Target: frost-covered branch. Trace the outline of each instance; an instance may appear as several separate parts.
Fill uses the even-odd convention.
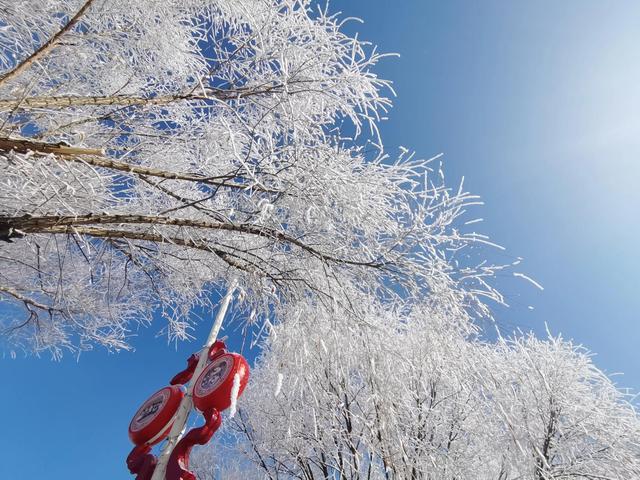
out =
[[[260,319],[300,301],[327,306],[335,303],[356,312],[361,309],[347,285],[358,285],[360,291],[389,302],[410,302],[436,292],[456,301],[453,308],[488,316],[485,299],[502,300],[488,280],[495,267],[455,261],[487,238],[458,228],[459,218],[478,200],[467,192],[448,189],[434,161],[418,159],[404,152],[392,160],[383,149],[376,127],[390,106],[391,84],[375,75],[374,66],[385,56],[367,43],[342,33],[342,20],[308,1],[276,0],[265,2],[216,0],[101,2],[36,0],[4,3],[0,13],[0,148],[0,254],[2,284],[17,292],[35,292],[38,300],[67,312],[72,321],[43,318],[56,333],[45,338],[29,324],[11,338],[38,351],[60,344],[72,349],[99,340],[100,328],[86,338],[84,325],[108,326],[124,342],[131,321],[146,323],[158,312],[168,321],[170,335],[187,338],[194,308],[211,307],[213,295],[233,272],[245,294],[240,308]],[[78,308],[81,291],[91,293]]]

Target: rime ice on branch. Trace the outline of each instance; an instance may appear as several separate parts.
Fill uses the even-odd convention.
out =
[[[4,2],[0,16],[0,298],[9,304],[0,327],[12,345],[35,351],[91,348],[93,344],[126,349],[126,334],[138,323],[150,323],[154,311],[166,318],[171,336],[187,338],[195,306],[210,307],[211,291],[220,288],[232,274],[246,294],[243,307],[257,318],[294,300],[327,306],[351,303],[342,286],[347,281],[376,296],[409,298],[440,290],[462,297],[460,305],[486,312],[477,295],[500,298],[483,280],[491,269],[455,271],[445,256],[485,239],[453,230],[452,224],[475,197],[447,190],[428,164],[403,153],[395,162],[386,157],[376,133],[379,117],[389,106],[389,84],[371,71],[381,57],[372,46],[341,33],[341,22],[309,1],[207,1],[39,0]],[[473,288],[466,295],[463,283]]]

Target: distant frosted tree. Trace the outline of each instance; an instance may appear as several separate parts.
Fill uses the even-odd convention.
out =
[[[629,397],[615,387],[611,380],[595,367],[586,351],[558,337],[541,340],[529,335],[509,340],[501,339],[493,349],[493,360],[485,371],[491,422],[497,422],[496,441],[501,447],[500,453],[503,457],[502,478],[529,478],[537,480],[556,480],[572,478],[598,479],[617,479],[640,478],[640,418],[629,402]]]
[[[466,318],[451,316],[445,307],[424,306],[407,311],[372,311],[360,326],[334,317],[302,310],[300,316],[314,315],[314,328],[307,323],[290,321],[273,332],[233,425],[239,445],[236,455],[253,460],[253,468],[244,467],[246,474],[269,479],[367,479],[492,480],[628,479],[640,476],[640,417],[628,402],[629,398],[593,365],[588,354],[570,343],[553,337],[543,341],[530,336],[501,339],[494,343],[480,341]]]
[[[411,309],[388,309],[383,306],[372,307],[362,322],[346,322],[338,311],[323,313],[301,309],[300,318],[312,316],[314,323],[287,319],[283,325],[275,327],[234,423],[241,452],[254,461],[255,467],[266,478],[323,479],[327,478],[362,479],[472,478],[480,467],[487,468],[488,446],[482,443],[483,402],[471,366],[475,359],[475,345],[466,339],[475,331],[463,314],[455,316],[455,306],[446,301]]]
[[[170,335],[187,338],[195,306],[209,306],[212,291],[223,288],[232,277],[238,280],[249,318],[263,319],[276,306],[292,301],[349,304],[341,285],[347,281],[374,295],[407,298],[472,280],[477,290],[496,295],[482,280],[486,267],[478,275],[447,270],[447,255],[483,238],[459,233],[451,224],[474,198],[462,192],[449,192],[429,166],[406,155],[390,162],[377,137],[377,122],[390,103],[385,96],[390,86],[371,71],[381,56],[366,44],[340,32],[341,21],[307,0],[139,0],[0,0],[0,298],[4,303],[0,327],[11,345],[34,351],[90,348],[95,343],[115,348],[126,347],[126,334],[138,323],[148,323],[156,311],[168,320]]]

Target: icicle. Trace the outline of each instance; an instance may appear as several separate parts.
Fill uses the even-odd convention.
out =
[[[237,401],[239,393],[240,385],[240,377],[239,373],[235,373],[230,398],[231,402],[230,409],[230,413],[229,417],[232,418],[234,417],[237,409]]]

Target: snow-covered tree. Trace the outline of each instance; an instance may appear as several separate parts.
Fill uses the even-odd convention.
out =
[[[474,197],[445,189],[439,174],[407,154],[391,162],[377,137],[377,123],[389,105],[389,85],[370,70],[381,57],[374,48],[341,32],[341,21],[309,0],[12,0],[0,2],[0,298],[3,302],[1,328],[12,345],[35,351],[88,348],[95,343],[122,349],[133,322],[148,323],[156,311],[168,319],[170,335],[187,338],[195,306],[210,306],[211,292],[224,288],[231,278],[237,279],[248,317],[259,319],[291,301],[350,304],[341,285],[346,281],[375,296],[421,295],[471,281],[488,296],[497,295],[482,280],[490,269],[454,273],[445,256],[483,238],[459,233],[451,224]],[[466,307],[484,308],[469,297]]]
[[[615,387],[611,380],[595,367],[588,353],[580,347],[554,336],[542,341],[531,334],[508,340],[502,339],[492,347],[492,361],[478,364],[487,368],[482,375],[486,380],[490,408],[488,418],[496,423],[495,438],[501,446],[503,479],[528,478],[538,480],[580,478],[597,480],[635,478],[640,478],[640,418],[629,401],[629,396]]]
[[[542,341],[530,335],[490,342],[482,341],[466,319],[449,315],[446,308],[422,305],[407,311],[373,310],[358,327],[334,317],[301,310],[300,316],[314,315],[314,326],[290,318],[285,326],[275,327],[232,427],[240,446],[235,455],[253,460],[253,468],[244,467],[246,475],[274,479],[418,479],[441,480],[486,479],[503,480],[618,479],[637,478],[640,474],[640,418],[622,391],[594,366],[588,353],[556,336]],[[223,469],[217,478],[238,478]],[[206,453],[200,453],[199,466],[206,465]]]
[[[339,318],[349,312],[328,312],[298,309],[298,318],[287,318],[283,324],[274,326],[264,353],[233,424],[243,455],[252,459],[264,478],[349,479],[472,478],[471,474],[484,464],[483,443],[473,440],[482,434],[483,400],[473,376],[474,344],[467,340],[475,330],[462,311],[455,317],[455,305],[447,301],[418,307],[390,308],[380,304],[371,306],[360,322]],[[304,321],[310,315],[315,322]]]

